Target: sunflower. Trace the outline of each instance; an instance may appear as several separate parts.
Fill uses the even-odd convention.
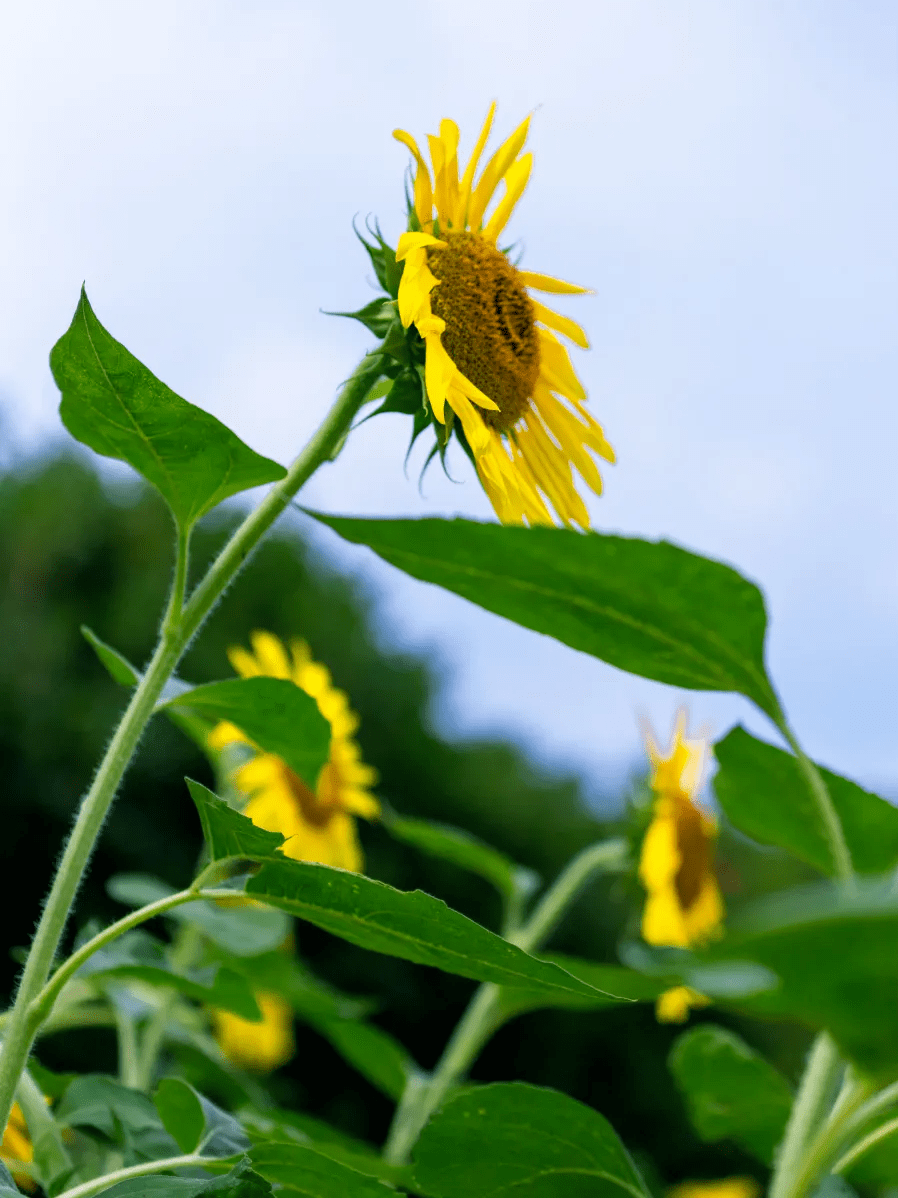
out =
[[[255,997],[262,1016],[261,1021],[250,1021],[224,1009],[212,1010],[215,1037],[225,1057],[234,1065],[255,1072],[268,1073],[289,1061],[294,1054],[293,1015],[291,1007],[281,996],[266,992],[256,992]]]
[[[758,1198],[761,1188],[759,1184],[754,1178],[737,1176],[715,1181],[689,1181],[681,1183],[667,1191],[668,1198]]]
[[[34,1151],[20,1104],[14,1103],[0,1145],[0,1157],[9,1168],[17,1184],[29,1193],[37,1187],[30,1174],[16,1168],[16,1163],[29,1164],[33,1161]]]
[[[648,893],[642,919],[642,935],[649,944],[686,948],[704,943],[719,932],[724,916],[723,903],[713,868],[713,850],[717,832],[715,821],[695,804],[700,789],[707,744],[703,738],[687,739],[685,714],[680,711],[667,755],[663,754],[650,731],[645,739],[653,769],[650,782],[655,798],[652,821],[643,841],[638,874]],[[667,991],[658,999],[657,1016],[663,1022],[683,1022],[691,1007],[707,1005],[708,999],[683,985]]]
[[[415,416],[413,439],[432,421],[442,457],[452,431],[472,460],[494,509],[502,522],[590,526],[588,511],[574,483],[574,472],[598,495],[603,483],[593,455],[613,463],[614,453],[585,403],[587,395],[573,368],[564,340],[588,349],[587,337],[579,325],[533,298],[531,292],[569,295],[586,293],[585,288],[542,274],[519,270],[498,242],[529,180],[533,155],[522,153],[528,132],[528,117],[493,154],[478,174],[494,118],[494,103],[462,174],[458,160],[459,129],[452,120],[441,121],[439,136],[429,136],[430,167],[410,134],[397,129],[393,136],[409,149],[415,162],[414,194],[409,199],[409,226],[393,252],[377,231],[378,246],[365,243],[383,287],[395,298],[400,328],[389,325],[390,307],[376,303],[352,315],[385,337],[381,351],[394,362],[387,372],[394,380],[381,411],[407,411]],[[504,193],[494,202],[501,183]]]
[[[297,860],[313,861],[354,871],[364,868],[354,817],[377,818],[381,808],[369,789],[376,781],[376,772],[363,762],[354,735],[359,719],[349,706],[346,695],[333,686],[328,669],[312,659],[307,644],[295,639],[288,648],[269,632],[257,631],[251,635],[252,653],[241,647],[229,649],[229,660],[242,677],[266,676],[289,680],[313,698],[331,727],[329,759],[320,772],[314,791],[276,755],[260,751],[234,771],[233,780],[238,790],[248,798],[244,812],[256,825],[287,837],[282,852]],[[209,745],[217,750],[249,742],[242,732],[231,723],[221,722],[209,736]]]

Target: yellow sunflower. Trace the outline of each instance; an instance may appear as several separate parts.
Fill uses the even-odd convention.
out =
[[[707,744],[703,738],[687,738],[685,714],[680,711],[668,751],[664,755],[650,732],[647,736],[647,746],[652,766],[651,787],[655,794],[653,817],[643,841],[638,873],[648,893],[642,919],[642,935],[649,944],[687,948],[706,942],[719,932],[724,916],[723,902],[713,869],[713,851],[717,833],[716,822],[695,803],[701,784]],[[658,998],[657,1015],[661,1021],[682,1022],[691,1007],[707,1005],[708,999],[687,987],[676,987]]]
[[[260,752],[234,772],[234,785],[249,798],[243,811],[257,826],[285,835],[284,854],[297,860],[314,861],[354,871],[364,868],[354,817],[373,819],[380,814],[380,805],[369,789],[376,781],[376,771],[362,761],[359,747],[353,736],[359,719],[349,706],[346,695],[333,686],[328,669],[312,660],[307,644],[295,639],[288,648],[269,632],[256,631],[251,635],[252,653],[239,646],[228,651],[234,669],[243,677],[267,676],[289,680],[313,698],[331,727],[329,759],[320,772],[314,791],[275,754]],[[231,723],[223,722],[210,734],[209,743],[215,749],[248,742],[243,733]]]
[[[228,1011],[217,1009],[212,1010],[215,1037],[225,1057],[236,1066],[256,1072],[265,1073],[271,1072],[291,1059],[295,1050],[292,1007],[280,995],[259,991],[254,995],[262,1016],[261,1021],[250,1021]]]
[[[4,1131],[0,1145],[0,1156],[6,1164],[20,1188],[30,1192],[37,1187],[29,1174],[16,1169],[16,1161],[28,1165],[33,1161],[34,1152],[20,1104],[16,1103],[12,1107],[7,1125]]]
[[[668,1198],[758,1198],[762,1189],[754,1178],[738,1176],[714,1181],[689,1181],[681,1183],[667,1191]]]

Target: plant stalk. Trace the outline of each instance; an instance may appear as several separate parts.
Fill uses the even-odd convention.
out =
[[[175,580],[157,648],[128,705],[78,813],[49,894],[22,975],[0,1058],[0,1127],[6,1126],[18,1081],[40,1025],[40,1014],[32,1011],[32,1005],[47,982],[80,882],[117,789],[162,691],[195,634],[260,540],[319,466],[336,456],[355,416],[381,372],[382,360],[378,354],[365,357],[342,389],[328,415],[286,475],[237,528],[183,608],[180,598],[186,577],[187,551],[185,537],[179,537]]]

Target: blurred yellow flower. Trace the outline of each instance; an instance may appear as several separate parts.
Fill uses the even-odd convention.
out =
[[[212,1011],[215,1037],[225,1057],[234,1065],[254,1072],[267,1073],[286,1063],[294,1055],[293,1014],[290,1005],[279,995],[262,992],[255,995],[263,1020],[254,1022],[218,1008]]]
[[[521,154],[528,134],[529,116],[497,150],[475,180],[496,111],[493,104],[461,178],[458,158],[459,128],[452,120],[442,120],[439,136],[428,136],[431,170],[411,134],[397,129],[393,136],[411,150],[416,166],[409,230],[400,237],[395,258],[405,264],[397,296],[402,325],[416,328],[426,347],[425,387],[433,417],[450,432],[453,426],[472,457],[483,487],[502,522],[553,524],[552,510],[562,524],[589,527],[589,515],[574,482],[572,467],[596,494],[602,493],[602,480],[592,454],[613,463],[614,453],[585,404],[586,394],[560,337],[588,349],[587,337],[578,324],[531,297],[530,291],[562,295],[583,294],[587,289],[541,274],[519,270],[496,244],[530,178],[532,154]],[[500,182],[505,185],[501,200],[487,213]]]
[[[719,932],[724,916],[723,902],[713,869],[713,850],[717,831],[715,821],[697,806],[696,799],[701,786],[707,744],[704,738],[687,738],[685,712],[679,712],[672,740],[665,755],[649,731],[645,737],[652,766],[651,787],[655,795],[653,817],[643,842],[638,873],[648,893],[642,919],[642,935],[649,944],[689,948],[707,941]],[[684,1022],[691,1008],[707,1004],[708,999],[687,987],[676,987],[658,999],[657,1016],[662,1022]]]
[[[715,1181],[687,1181],[667,1190],[668,1198],[758,1198],[762,1188],[755,1179],[748,1177],[734,1177]]]
[[[15,1162],[30,1164],[33,1159],[33,1148],[22,1111],[18,1103],[14,1103],[0,1145],[0,1155],[10,1170],[17,1184],[29,1193],[37,1187],[30,1175],[15,1169]]]
[[[368,790],[376,781],[376,771],[364,763],[353,735],[359,719],[350,708],[345,694],[334,687],[328,669],[312,660],[306,643],[294,640],[288,649],[276,636],[259,630],[251,635],[252,653],[238,646],[228,652],[234,669],[244,677],[267,676],[290,680],[313,698],[331,727],[330,758],[319,774],[314,792],[277,755],[260,752],[234,772],[234,784],[249,798],[243,812],[258,826],[286,836],[283,853],[297,860],[313,861],[354,871],[364,868],[354,817],[373,819],[381,813],[378,801]],[[209,745],[219,750],[236,743],[248,743],[240,729],[224,721],[210,734]]]

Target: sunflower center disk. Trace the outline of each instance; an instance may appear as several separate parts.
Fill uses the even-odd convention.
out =
[[[508,431],[527,411],[539,371],[539,346],[534,323],[534,308],[517,272],[505,255],[477,234],[462,232],[444,234],[448,246],[428,249],[428,266],[439,282],[431,297],[432,311],[447,323],[441,342],[458,369],[499,407],[499,411],[479,409],[486,424],[500,431]]]

